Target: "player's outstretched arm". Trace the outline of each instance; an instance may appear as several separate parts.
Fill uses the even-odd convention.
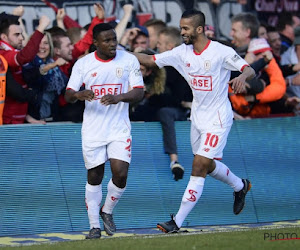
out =
[[[242,74],[234,78],[230,81],[229,82],[235,94],[240,93],[245,93],[246,91],[246,86],[245,88],[246,82],[246,80],[250,80],[255,76],[255,72],[253,68],[249,66],[246,66],[243,70]]]
[[[144,53],[132,52],[133,55],[135,55],[140,63],[141,64],[147,67],[148,68],[150,68],[157,67],[157,66],[152,55],[148,55]]]
[[[70,103],[74,103],[78,100],[84,101],[85,100],[92,101],[94,98],[94,92],[91,90],[74,91],[73,89],[67,89],[64,97],[66,101],[66,102]]]

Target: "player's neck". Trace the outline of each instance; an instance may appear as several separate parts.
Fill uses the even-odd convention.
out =
[[[209,41],[209,40],[206,36],[202,36],[198,38],[193,45],[194,51],[197,53],[201,53],[207,45],[207,44]]]

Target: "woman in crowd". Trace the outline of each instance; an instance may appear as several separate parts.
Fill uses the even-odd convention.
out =
[[[53,55],[53,45],[51,37],[49,33],[45,32],[45,35],[41,41],[39,46],[39,50],[36,56],[33,61],[23,66],[23,76],[29,87],[38,91],[39,97],[38,105],[29,105],[28,115],[38,120],[55,121],[55,118],[58,107],[57,99],[61,92],[65,87],[67,83],[67,78],[58,67],[67,63],[63,58],[59,58],[54,62]]]

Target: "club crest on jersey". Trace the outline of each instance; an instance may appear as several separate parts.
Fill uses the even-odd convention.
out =
[[[210,61],[206,60],[204,63],[204,68],[207,72],[208,71],[210,70]]]
[[[123,69],[121,68],[117,68],[116,71],[116,76],[119,78],[121,78],[123,74]]]

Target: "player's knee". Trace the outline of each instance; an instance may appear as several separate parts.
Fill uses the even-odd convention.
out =
[[[202,158],[199,158],[193,162],[192,175],[195,176],[200,176],[204,177],[209,173],[211,168],[212,168],[212,160],[205,157],[200,157]]]
[[[88,172],[88,183],[92,185],[100,185],[102,181],[103,174],[101,170],[100,172],[99,169],[95,168],[91,169],[89,169]]]
[[[113,177],[112,179],[114,184],[118,187],[120,188],[124,188],[126,186],[127,180],[127,174],[123,173],[125,174],[120,173],[114,176]]]

